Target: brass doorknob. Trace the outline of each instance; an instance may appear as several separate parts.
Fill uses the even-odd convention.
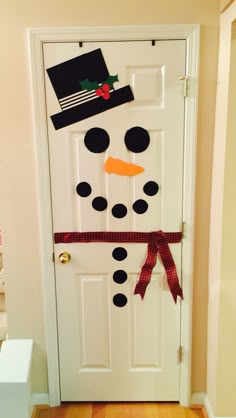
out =
[[[69,263],[71,259],[71,255],[67,252],[62,252],[59,256],[59,261],[63,264],[67,264]]]

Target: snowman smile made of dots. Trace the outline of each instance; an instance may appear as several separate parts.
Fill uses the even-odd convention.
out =
[[[136,153],[140,153],[144,151],[148,148],[150,141],[149,134],[147,130],[141,127],[136,126],[131,128],[126,132],[124,140],[126,146],[129,151]],[[85,133],[84,144],[89,151],[93,153],[102,153],[109,147],[110,139],[107,131],[101,128],[92,128]],[[143,172],[144,168],[135,164],[125,162],[125,161],[109,157],[104,164],[104,169],[106,173],[124,176],[132,176],[137,175]],[[91,185],[87,182],[83,181],[78,184],[76,188],[77,194],[81,197],[85,198],[91,195],[92,191]],[[121,203],[117,203],[111,208],[112,215],[116,218],[124,218],[128,211],[127,207]],[[95,211],[103,211],[107,209],[108,204],[106,199],[102,196],[97,196],[92,201],[92,206]],[[159,187],[155,181],[149,181],[143,185],[143,190],[146,195],[153,196],[158,193]],[[143,199],[138,199],[133,203],[132,208],[137,214],[142,214],[146,212],[148,208],[148,203]]]

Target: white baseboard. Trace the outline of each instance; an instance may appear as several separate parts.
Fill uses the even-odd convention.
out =
[[[224,416],[225,417],[215,416],[213,413],[211,405],[207,396],[205,398],[205,403],[204,403],[207,414],[209,418],[236,418],[235,416],[228,417]]]
[[[208,417],[209,418],[216,418],[213,413],[211,405],[207,396],[206,395],[205,403],[205,407]]]
[[[33,393],[31,396],[31,404],[32,406],[37,405],[49,405],[49,397],[48,393]]]
[[[200,393],[193,393],[191,396],[191,405],[205,405],[206,395],[206,393],[202,392],[198,392]]]

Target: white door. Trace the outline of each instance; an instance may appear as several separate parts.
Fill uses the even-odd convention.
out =
[[[167,280],[165,269],[159,254],[143,299],[134,290],[148,252],[148,242],[134,242],[129,232],[149,232],[154,231],[179,232],[182,224],[184,100],[182,86],[179,78],[185,74],[185,40],[157,42],[153,45],[151,41],[130,42],[68,43],[44,43],[45,75],[54,233],[56,233],[55,254],[61,397],[62,401],[178,401],[180,370],[177,354],[180,343],[180,297],[174,302]],[[75,232],[90,232],[123,232],[124,243],[120,234],[114,235],[113,242],[106,242],[107,236],[98,235],[97,242],[77,242]],[[179,278],[181,277],[181,242],[169,244]],[[113,78],[108,79],[102,76],[92,77],[104,67]],[[66,251],[71,257],[70,262],[63,264],[58,256]],[[83,72],[75,68],[77,64],[85,68]]]

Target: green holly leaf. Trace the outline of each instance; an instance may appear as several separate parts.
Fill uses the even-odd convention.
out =
[[[111,75],[109,75],[107,79],[102,83],[104,84],[108,84],[112,90],[114,87],[113,85],[114,83],[119,81],[118,78],[118,74],[113,76]]]
[[[98,87],[98,83],[96,81],[92,81],[92,82],[87,79],[86,79],[82,81],[80,81],[80,85],[83,90],[89,90],[87,91],[96,90]]]

